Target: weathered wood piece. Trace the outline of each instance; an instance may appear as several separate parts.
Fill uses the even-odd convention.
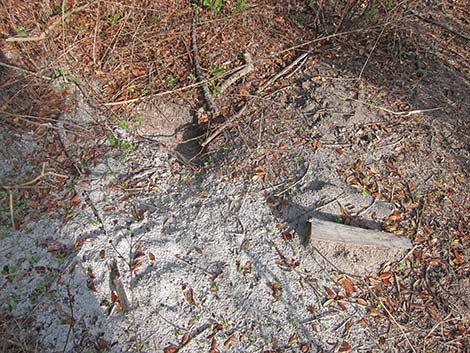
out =
[[[360,227],[349,226],[333,222],[314,219],[309,220],[311,226],[310,235],[308,242],[311,243],[317,240],[339,242],[364,247],[370,247],[386,249],[409,249],[412,247],[412,243],[408,238],[381,231],[359,228]]]
[[[110,289],[116,293],[119,299],[121,306],[123,312],[127,312],[130,310],[130,306],[128,298],[123,284],[120,277],[120,273],[118,269],[117,262],[114,257],[108,264],[109,268],[110,278]]]

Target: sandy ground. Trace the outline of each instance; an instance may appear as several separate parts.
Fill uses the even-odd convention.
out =
[[[350,278],[378,270],[383,262],[398,259],[401,254],[327,244],[305,244],[307,220],[314,217],[336,221],[341,217],[337,200],[350,210],[363,210],[371,206],[357,223],[370,228],[381,228],[380,220],[394,212],[393,204],[381,201],[375,202],[370,194],[361,194],[334,172],[334,167],[343,156],[337,148],[346,145],[341,134],[349,127],[380,120],[383,114],[360,105],[336,98],[328,94],[332,88],[317,77],[330,75],[333,69],[326,67],[302,85],[302,89],[316,94],[316,99],[308,99],[295,105],[309,119],[316,122],[313,127],[331,147],[315,151],[310,146],[297,148],[295,160],[290,161],[291,175],[276,187],[255,178],[233,177],[222,164],[195,175],[178,161],[179,154],[168,153],[168,148],[160,148],[179,127],[190,124],[185,108],[172,103],[155,112],[145,111],[151,127],[117,132],[135,143],[137,149],[129,154],[112,148],[89,173],[76,182],[74,188],[78,198],[75,213],[66,223],[44,218],[19,232],[3,232],[0,241],[0,267],[4,270],[0,280],[0,300],[2,308],[19,317],[33,314],[35,332],[43,350],[49,352],[174,352],[178,350],[189,352],[244,352],[277,351],[286,352],[381,351],[377,338],[380,333],[366,324],[367,302],[358,297]],[[163,124],[163,131],[153,131],[162,111],[176,123]],[[389,141],[380,140],[380,152],[371,151],[370,156],[378,159]],[[119,275],[109,267],[116,259]],[[82,114],[84,100],[74,114]],[[154,141],[144,141],[141,136],[153,136]],[[86,117],[76,118],[86,122]]]

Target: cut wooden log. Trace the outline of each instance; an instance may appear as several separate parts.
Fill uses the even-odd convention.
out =
[[[370,247],[386,249],[409,249],[413,246],[409,239],[402,236],[398,236],[391,233],[345,225],[333,222],[314,219],[309,220],[311,226],[309,239],[307,239],[307,243],[314,243],[314,240],[338,242],[363,247]]]

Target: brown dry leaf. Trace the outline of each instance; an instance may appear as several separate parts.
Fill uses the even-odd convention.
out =
[[[151,262],[152,260],[152,262],[155,261],[156,258],[154,254],[150,252],[148,255]]]
[[[240,247],[243,250],[247,250],[250,246],[250,241],[249,239],[245,239],[245,241],[244,239]]]
[[[227,340],[225,340],[223,344],[225,347],[229,347],[231,344],[236,342],[236,338],[232,335],[228,337]]]
[[[174,353],[178,352],[179,348],[179,347],[175,345],[171,345],[169,346],[165,348],[164,348],[163,352],[166,353]]]
[[[283,232],[282,233],[282,238],[284,241],[288,241],[293,239],[293,234],[291,232],[285,231]]]
[[[349,278],[345,277],[342,277],[338,282],[344,287],[346,291],[346,295],[349,297],[356,291],[355,287],[353,283]]]
[[[327,307],[334,303],[336,301],[332,298],[331,298],[327,300],[323,303],[323,307]]]
[[[107,205],[105,205],[102,209],[103,212],[115,211],[116,210],[116,206],[111,204]]]
[[[213,339],[212,337],[211,346],[211,350],[215,350],[217,346],[217,342],[214,337]]]
[[[307,307],[306,307],[308,312],[311,313],[313,313],[317,310],[311,305],[307,305]]]
[[[326,291],[331,298],[336,298],[337,294],[338,293],[335,293],[331,288],[324,286],[326,287],[324,287]]]
[[[203,251],[200,247],[196,246],[193,247],[195,251],[199,254],[202,254],[203,252]]]
[[[344,153],[343,149],[338,147],[338,148],[335,149],[336,153],[340,155],[344,154]]]
[[[71,203],[73,203],[73,204],[77,203],[79,199],[79,196],[80,195],[76,194],[71,198]]]
[[[119,297],[115,291],[112,291],[111,294],[112,303],[115,303],[119,301]]]
[[[386,272],[382,273],[378,276],[382,279],[380,280],[385,280],[390,278],[392,275],[392,273],[390,272]]]
[[[354,167],[354,169],[360,169],[363,165],[363,161],[360,159],[359,159],[355,162]]]
[[[206,192],[205,191],[201,191],[199,192],[195,194],[194,193],[194,197],[196,197],[202,199],[206,199],[208,197]]]
[[[257,181],[262,179],[266,176],[266,172],[261,168],[256,168],[258,169],[255,169],[252,179],[252,181]]]
[[[338,301],[337,303],[340,308],[344,311],[347,311],[347,308],[342,302]]]
[[[101,251],[100,249],[99,256],[101,259],[104,259],[105,255],[105,251],[103,248]]]
[[[141,263],[136,263],[131,269],[131,273],[135,273],[134,274],[141,268],[143,264]]]
[[[338,350],[338,352],[345,353],[350,351],[351,349],[351,347],[349,343],[345,341],[340,345],[340,346]]]
[[[288,344],[291,345],[297,341],[298,337],[298,335],[296,334],[294,334],[290,336],[288,340]]]
[[[187,333],[185,334],[184,334],[181,340],[181,344],[184,345],[189,341],[190,337],[191,336]]]
[[[308,343],[304,343],[300,345],[300,348],[301,352],[305,353],[310,351],[310,344]]]
[[[388,218],[388,220],[392,222],[397,221],[401,221],[402,219],[401,213],[397,211],[394,211]]]
[[[312,147],[316,150],[320,148],[321,146],[321,142],[318,140],[314,140],[311,144]]]
[[[465,261],[457,250],[454,250],[454,254],[455,258],[452,262],[457,265],[461,265],[461,264],[465,263]]]
[[[275,282],[268,282],[267,285],[269,287],[274,291],[278,291],[282,290],[282,286],[279,283]]]
[[[87,271],[87,287],[92,291],[97,292],[97,290],[94,284],[94,279],[95,277],[91,269],[89,268]]]
[[[384,227],[385,231],[390,232],[394,232],[398,229],[397,225],[392,224],[388,224],[390,225],[387,225]]]
[[[440,258],[432,258],[429,262],[430,265],[438,265],[442,263],[442,259]]]
[[[194,292],[191,286],[190,286],[186,284],[184,285],[183,286],[183,295],[186,301],[191,305],[196,306],[196,303],[194,299]]]
[[[101,338],[97,338],[96,342],[99,348],[103,350],[109,350],[110,347],[107,341]]]

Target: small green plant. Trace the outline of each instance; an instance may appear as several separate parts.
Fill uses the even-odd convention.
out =
[[[58,2],[52,9],[52,15],[57,15],[61,13],[62,12],[61,8],[62,10],[62,2]]]
[[[119,146],[125,149],[126,149],[130,152],[136,151],[134,150],[136,149],[135,145],[130,142],[126,140],[120,140],[119,142]]]
[[[247,7],[246,8],[245,1],[246,0],[237,0],[236,3],[236,10],[235,10],[236,12],[245,11]]]
[[[368,191],[366,187],[364,186],[363,186],[360,191],[360,192],[363,197],[367,197],[368,193]]]
[[[203,6],[211,8],[213,12],[217,15],[219,14],[222,8],[223,2],[223,0],[204,0],[203,2]]]
[[[15,30],[16,34],[20,37],[27,37],[27,34],[24,27],[17,27]]]
[[[402,260],[403,261],[398,262],[395,266],[395,269],[398,271],[402,271],[406,269],[407,268],[406,263],[406,262]]]
[[[109,144],[112,146],[116,146],[118,141],[116,137],[112,135],[109,135],[107,139]]]
[[[119,119],[119,125],[122,129],[127,130],[128,128],[128,124],[126,120],[121,119],[120,121]]]
[[[221,87],[216,84],[216,80],[220,74],[221,74],[225,71],[225,67],[223,66],[218,66],[211,71],[211,76],[214,78],[206,83],[207,87],[211,90],[212,94],[216,95],[216,94],[220,93]]]
[[[298,28],[302,28],[301,21],[302,19],[300,15],[297,15],[295,14],[291,16],[291,20],[294,25]]]
[[[173,87],[176,80],[174,76],[170,75],[168,76],[167,76],[166,80],[169,88],[172,88]]]
[[[141,115],[136,115],[134,118],[135,124],[137,125],[141,125],[144,121],[144,117]]]
[[[338,223],[342,224],[343,222],[343,218],[341,217],[336,217],[335,220],[336,223]]]
[[[374,19],[376,15],[376,5],[374,0],[373,0],[369,2],[365,10],[365,12],[370,21],[374,20]]]
[[[225,71],[225,67],[222,65],[220,66],[219,66],[215,68],[211,71],[211,75],[215,77],[216,77]]]
[[[107,18],[106,21],[110,26],[113,26],[120,18],[121,20],[122,14],[120,12],[116,12],[114,15]]]

